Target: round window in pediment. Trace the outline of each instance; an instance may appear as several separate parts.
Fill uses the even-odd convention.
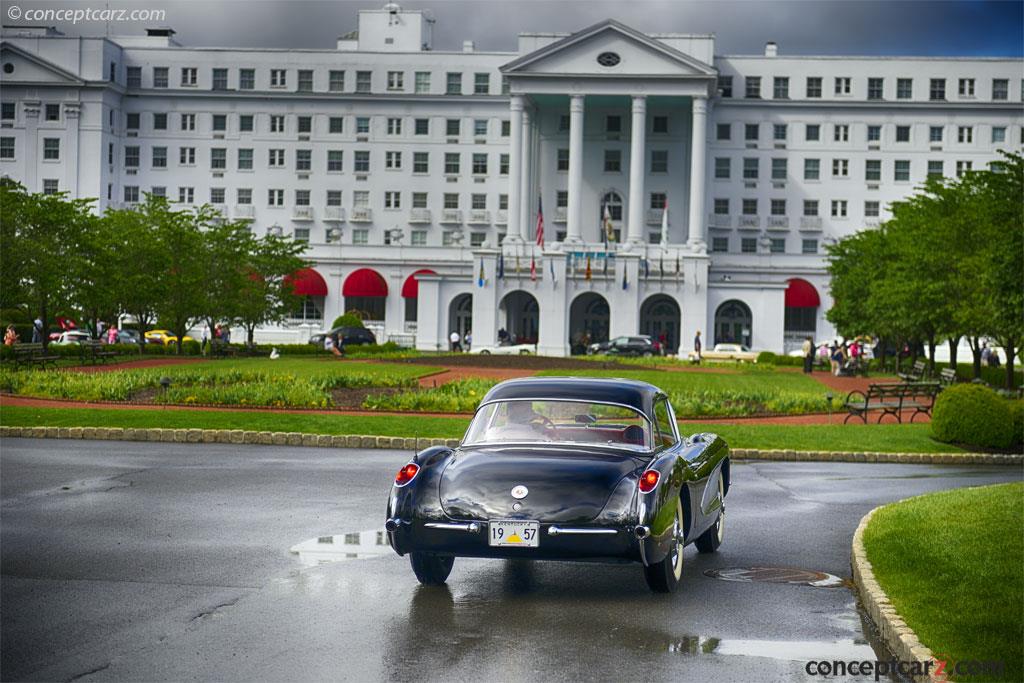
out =
[[[7,74],[13,73],[14,69],[14,63],[8,62],[3,64],[3,72]]]
[[[602,52],[597,57],[597,61],[601,66],[608,67],[613,67],[618,65],[621,60],[620,56],[614,52]]]

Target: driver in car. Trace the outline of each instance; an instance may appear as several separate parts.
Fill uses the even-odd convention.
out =
[[[520,439],[532,441],[539,439],[550,440],[553,435],[553,425],[549,419],[534,411],[530,401],[511,401],[506,404],[506,421],[494,430],[494,437],[504,440],[515,440]]]

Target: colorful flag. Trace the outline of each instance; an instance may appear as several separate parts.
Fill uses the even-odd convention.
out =
[[[535,257],[531,254],[530,276],[531,280],[535,282],[537,278],[536,263]]]
[[[542,201],[540,197],[538,197],[538,209],[536,231],[536,244],[543,249],[544,245],[544,223],[542,207]]]
[[[607,202],[604,206],[603,215],[605,238],[606,243],[614,242],[614,233],[610,211]]]
[[[496,276],[499,280],[504,278],[504,259],[503,252],[500,252],[498,257],[497,270]]]
[[[557,285],[557,281],[556,274],[554,267],[554,262],[552,258],[549,262],[552,282],[553,287]]]
[[[660,257],[660,262],[659,266],[660,270],[660,276],[663,280],[665,274],[664,253],[662,250]]]
[[[622,283],[622,289],[627,291],[628,287],[628,264],[623,264],[625,265]]]
[[[478,279],[478,287],[484,287],[485,281],[485,272],[483,259],[481,257],[480,265],[480,269]]]
[[[589,252],[586,257],[586,263],[584,279],[587,281],[590,281],[592,277],[591,260]]]
[[[666,197],[663,208],[661,228],[661,243],[663,248],[666,248],[668,244],[668,210],[669,210],[667,197]]]
[[[520,265],[518,249],[517,250],[515,257],[515,271],[518,276],[521,271],[520,270]]]
[[[650,265],[648,259],[644,258],[643,260],[644,270],[644,275],[645,279],[649,279],[650,271]]]
[[[606,251],[604,254],[603,272],[606,277],[608,273],[610,257],[609,253]]]

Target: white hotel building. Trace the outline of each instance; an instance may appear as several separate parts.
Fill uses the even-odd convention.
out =
[[[886,219],[888,204],[908,194],[930,174],[951,175],[987,166],[999,149],[1020,150],[1022,139],[1021,59],[780,56],[773,42],[759,55],[716,55],[714,35],[643,34],[612,20],[570,34],[521,33],[516,53],[479,52],[468,40],[461,51],[433,51],[431,16],[392,5],[359,13],[358,30],[342,36],[333,49],[196,48],[180,46],[169,29],[150,29],[145,36],[81,39],[40,27],[8,28],[0,44],[0,172],[35,190],[99,198],[98,208],[131,205],[150,192],[187,204],[211,203],[230,218],[251,221],[254,232],[280,231],[308,242],[312,268],[299,279],[306,304],[283,329],[262,331],[265,339],[301,341],[348,309],[368,312],[379,335],[430,349],[443,348],[450,332],[472,330],[474,344],[493,344],[501,327],[552,355],[569,354],[571,341],[587,329],[592,338],[641,333],[667,338],[669,348],[689,349],[698,329],[706,343],[737,340],[757,349],[788,351],[806,334],[825,340],[835,333],[823,315],[831,304],[824,246]],[[615,238],[605,244],[602,214],[607,205]],[[537,211],[543,201],[544,247],[536,243]],[[662,211],[669,206],[664,236]]]

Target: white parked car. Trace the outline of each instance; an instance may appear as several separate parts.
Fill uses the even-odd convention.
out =
[[[700,356],[700,360],[711,361],[721,361],[756,362],[758,352],[752,351],[744,345],[733,343],[718,343],[711,350],[703,351]],[[688,360],[693,361],[697,361],[697,356],[696,352],[692,351],[688,353]]]
[[[536,355],[536,344],[530,344],[498,345],[490,346],[476,345],[474,344],[469,352],[470,354],[489,355]]]
[[[79,330],[69,330],[63,332],[57,340],[50,343],[57,345],[64,345],[77,344],[82,341],[88,340],[92,337],[87,332]]]

